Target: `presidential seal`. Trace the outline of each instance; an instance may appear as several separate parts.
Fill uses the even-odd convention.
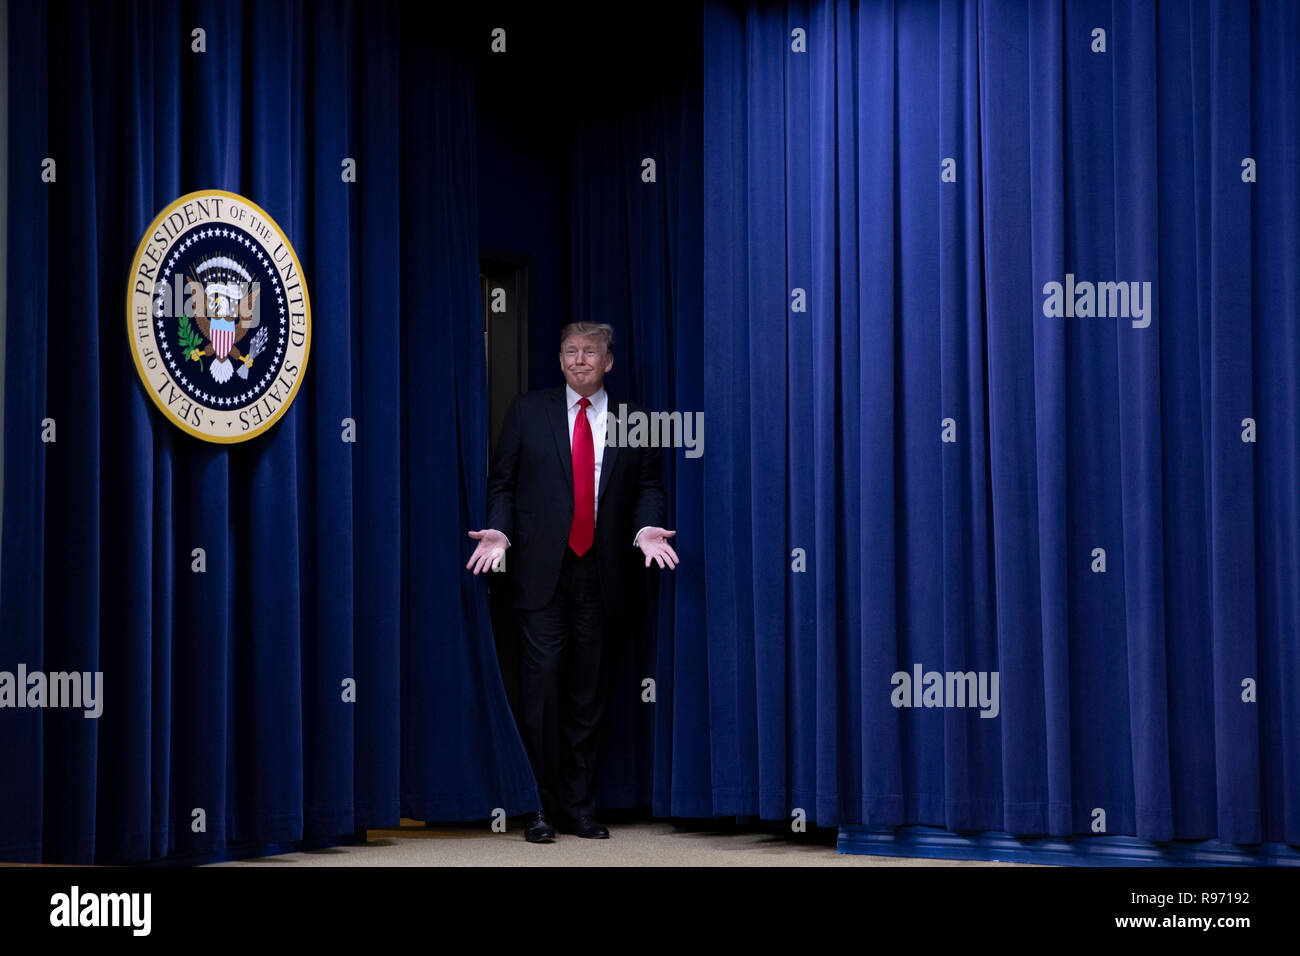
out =
[[[247,198],[221,190],[207,190],[184,195],[165,208],[148,227],[135,255],[128,287],[128,332],[135,365],[148,394],[167,419],[184,431],[209,442],[233,443],[251,439],[271,427],[289,408],[302,381],[310,346],[310,304],[300,264],[290,242],[272,218]]]

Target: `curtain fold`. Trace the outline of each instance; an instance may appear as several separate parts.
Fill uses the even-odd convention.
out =
[[[231,847],[334,837],[408,816],[440,820],[482,819],[534,809],[538,796],[496,667],[482,586],[464,570],[468,530],[483,526],[487,415],[475,214],[473,58],[462,31],[434,29],[417,4],[60,2],[9,5],[11,108],[8,318],[0,670],[103,672],[103,716],[56,708],[0,710],[0,751],[14,772],[0,796],[0,860],[113,863],[221,854]],[[248,444],[207,445],[172,428],[154,410],[129,358],[121,295],[137,244],[155,213],[180,195],[203,187],[237,191],[268,211],[296,247],[307,279],[314,327],[305,383],[283,422]],[[43,158],[57,161],[57,180],[40,182]],[[44,418],[55,420],[57,442],[41,442]],[[357,161],[356,182],[343,181],[344,159]],[[192,29],[203,28],[206,52],[193,50]],[[356,681],[355,703],[343,699],[347,679]],[[202,547],[207,569],[191,570]]]

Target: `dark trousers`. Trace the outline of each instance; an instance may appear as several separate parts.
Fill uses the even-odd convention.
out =
[[[601,678],[606,619],[601,597],[594,545],[580,558],[567,546],[555,594],[549,603],[539,610],[519,612],[522,635],[522,657],[520,675],[520,727],[547,814],[594,815],[595,807],[593,788],[598,728],[604,705],[604,683]]]

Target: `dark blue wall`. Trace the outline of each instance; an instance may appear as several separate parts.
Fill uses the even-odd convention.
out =
[[[484,18],[484,49],[493,25],[506,28],[506,54],[480,53],[476,63],[479,252],[483,257],[523,258],[529,265],[529,389],[562,384],[557,358],[559,329],[570,320],[570,185],[569,164],[573,110],[566,101],[564,76],[556,67],[555,44],[573,45],[524,13]]]

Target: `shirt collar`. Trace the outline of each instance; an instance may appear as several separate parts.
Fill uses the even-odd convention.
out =
[[[589,398],[593,412],[598,414],[600,409],[604,406],[607,396],[603,386]],[[581,396],[566,383],[565,388],[567,403],[567,408],[572,408],[578,404]]]

